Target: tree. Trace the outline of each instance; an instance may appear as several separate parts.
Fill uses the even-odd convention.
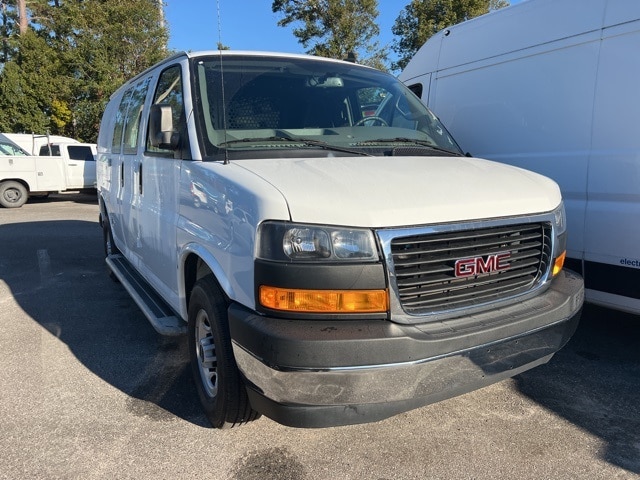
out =
[[[167,30],[162,27],[156,0],[124,0],[86,1],[75,4],[73,8],[78,10],[69,12],[73,21],[71,34],[61,40],[61,48],[65,65],[73,80],[72,85],[73,94],[69,104],[75,115],[75,136],[83,138],[96,138],[101,114],[111,94],[124,82],[152,65],[166,56]]]
[[[401,38],[394,42],[392,48],[399,56],[399,60],[392,65],[393,70],[402,70],[420,47],[433,35],[444,28],[503,7],[509,6],[509,0],[412,0],[410,4],[405,7],[396,20],[392,29],[392,33]]]
[[[379,14],[377,0],[273,0],[272,11],[284,15],[277,25],[285,27],[298,22],[303,25],[293,29],[293,33],[309,54],[338,59],[345,59],[351,54],[359,53],[363,57],[360,62],[384,69],[387,54],[385,50],[379,48],[379,43],[374,40],[380,32],[376,20]]]
[[[17,23],[20,19],[17,11],[18,3],[8,0],[0,0],[4,9],[3,26],[5,46],[5,56],[0,74],[0,130],[16,132],[56,133],[87,141],[96,141],[102,111],[111,94],[127,79],[139,73],[165,56],[168,33],[163,24],[159,0],[30,0],[27,4],[30,20],[26,33],[18,34]]]
[[[53,113],[53,105],[58,101],[58,111],[66,99],[70,91],[64,79],[58,75],[62,68],[54,50],[47,44],[45,40],[32,31],[27,30],[18,40],[16,53],[13,59],[5,65],[0,78],[0,131],[7,132],[16,132],[59,133],[58,128],[51,125],[51,117]]]
[[[15,51],[16,47],[15,43],[19,36],[18,28],[19,22],[18,15],[19,9],[15,7],[15,0],[0,0],[0,8],[2,21],[2,25],[0,26],[2,38],[2,57],[0,58],[0,62],[5,63]]]
[[[18,15],[18,19],[19,31],[20,35],[24,35],[27,31],[28,26],[29,22],[28,14],[27,13],[26,0],[16,0]]]

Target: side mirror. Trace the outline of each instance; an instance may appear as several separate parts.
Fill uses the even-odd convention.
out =
[[[169,150],[176,150],[179,143],[179,133],[174,129],[173,120],[173,114],[171,105],[167,104],[155,104],[151,106],[149,120],[149,139],[152,146],[157,148]]]

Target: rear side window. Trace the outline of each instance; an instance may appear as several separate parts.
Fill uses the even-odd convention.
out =
[[[181,74],[181,69],[180,65],[175,65],[165,70],[161,73],[153,100],[153,104],[161,104],[170,105],[172,108],[173,126],[176,131],[180,131],[181,127],[184,122],[184,107]],[[151,146],[149,139],[147,137],[147,151],[156,154],[169,155],[173,156],[172,152]]]
[[[60,146],[58,145],[45,145],[41,147],[39,152],[39,156],[59,156],[61,155],[60,150]]]
[[[70,145],[66,148],[68,149],[69,158],[73,160],[91,161],[95,161],[93,154],[89,146],[74,146]]]
[[[113,138],[112,141],[112,153],[121,153],[121,148],[122,138],[124,123],[126,115],[130,97],[131,97],[132,89],[128,89],[123,95],[116,115]]]
[[[125,120],[123,142],[123,154],[133,154],[137,153],[137,149],[139,136],[140,123],[142,116],[142,112],[148,89],[150,80],[149,78],[137,84],[132,91]]]
[[[112,153],[118,153],[133,154],[137,153],[137,149],[141,116],[150,80],[151,79],[147,78],[129,89],[123,95],[116,115],[112,145]]]

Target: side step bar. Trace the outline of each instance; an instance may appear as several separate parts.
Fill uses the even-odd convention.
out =
[[[126,259],[120,254],[116,254],[107,256],[106,261],[108,266],[124,287],[147,318],[157,332],[162,335],[171,336],[181,335],[187,333],[187,327],[185,322],[176,316],[172,310],[138,273],[134,270]]]

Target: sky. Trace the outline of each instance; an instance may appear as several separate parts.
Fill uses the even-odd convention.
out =
[[[291,27],[280,27],[276,24],[281,17],[271,11],[272,0],[219,0],[221,38],[219,35],[218,4],[217,0],[165,0],[165,18],[170,31],[169,47],[177,51],[188,50],[192,51],[217,49],[218,38],[225,45],[235,50],[249,50],[272,51],[291,53],[305,53],[305,49],[293,35]],[[391,29],[396,19],[410,0],[378,0],[380,36],[380,46],[391,45],[394,39]],[[524,0],[511,0],[511,5],[518,3]],[[390,47],[388,51],[393,54]]]

